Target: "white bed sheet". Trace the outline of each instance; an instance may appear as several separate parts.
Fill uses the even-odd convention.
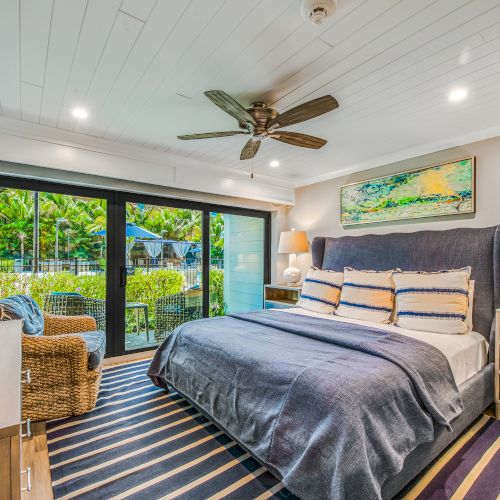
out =
[[[473,331],[467,334],[446,334],[418,331],[401,328],[392,324],[375,324],[370,322],[340,317],[335,315],[318,313],[299,308],[291,308],[289,309],[274,309],[277,311],[295,314],[324,318],[329,320],[370,326],[404,335],[426,342],[441,351],[448,361],[456,383],[459,386],[476,373],[486,366],[488,357],[488,344],[485,338],[479,333]]]

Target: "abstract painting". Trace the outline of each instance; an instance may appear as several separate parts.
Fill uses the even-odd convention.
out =
[[[342,186],[340,191],[341,205],[341,225],[351,225],[447,215],[475,213],[475,157],[459,160]]]

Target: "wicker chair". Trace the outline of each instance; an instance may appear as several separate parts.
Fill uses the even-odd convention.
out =
[[[159,343],[163,341],[175,328],[186,322],[202,318],[202,291],[199,289],[190,289],[182,292],[159,298],[155,303],[156,321],[156,327],[154,332],[155,340]]]
[[[77,293],[69,292],[61,292],[59,293],[51,293],[45,297],[43,310],[51,314],[61,315],[65,316],[84,315],[93,317],[96,321],[98,330],[106,331],[106,301],[102,299],[90,298]]]
[[[82,414],[95,407],[102,371],[104,333],[95,330],[97,326],[94,318],[87,316],[63,316],[43,313],[34,300],[26,296],[15,296],[0,300],[0,320],[23,319],[22,353],[23,370],[30,370],[31,382],[23,385],[23,419],[44,420]],[[89,339],[93,335],[100,343],[99,350],[92,354],[89,348]],[[91,355],[97,356],[91,362]]]

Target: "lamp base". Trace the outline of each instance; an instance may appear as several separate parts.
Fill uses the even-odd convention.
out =
[[[289,267],[284,270],[283,275],[284,280],[287,285],[288,286],[293,287],[297,287],[301,277],[301,270],[295,267]]]

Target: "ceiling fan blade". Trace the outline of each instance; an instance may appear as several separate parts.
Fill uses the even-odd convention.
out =
[[[223,91],[219,90],[205,91],[204,93],[210,100],[224,111],[234,117],[240,123],[250,123],[254,126],[257,126],[257,123],[251,114],[230,96]]]
[[[242,150],[240,157],[241,160],[245,160],[253,158],[256,154],[260,147],[260,145],[261,141],[253,139],[249,139]]]
[[[302,122],[324,114],[337,108],[339,105],[336,99],[329,95],[327,95],[322,97],[309,101],[293,108],[276,117],[268,126],[268,128],[279,128]]]
[[[291,145],[315,149],[318,149],[325,145],[328,142],[326,140],[316,137],[304,134],[292,132],[278,131],[268,136],[274,139]]]
[[[222,137],[231,136],[237,135],[248,134],[248,132],[242,131],[228,131],[226,132],[221,132],[203,133],[197,134],[183,135],[177,136],[178,139],[185,140],[202,139]]]

